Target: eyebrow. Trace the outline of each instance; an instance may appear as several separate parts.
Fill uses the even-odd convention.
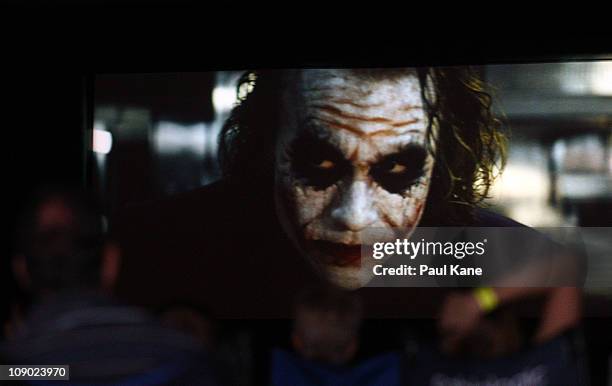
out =
[[[423,144],[416,142],[410,142],[400,147],[397,151],[390,153],[386,154],[382,154],[378,153],[375,163],[378,163],[388,158],[398,157],[411,155],[415,155],[422,156],[424,161],[427,154],[427,147]]]
[[[326,150],[335,152],[342,157],[343,157],[341,150],[338,148],[325,137],[321,136],[321,127],[314,122],[310,121],[305,125],[303,130],[291,141],[291,145],[299,144],[303,145],[307,145],[309,147],[318,146],[322,146],[326,148]],[[312,150],[310,147],[308,150]]]
[[[320,155],[326,156],[335,161],[348,161],[348,160],[340,149],[326,138],[319,136],[313,126],[305,130],[296,137],[289,145],[290,153],[292,158],[302,158],[308,153],[312,154],[314,152]]]
[[[347,161],[352,159],[354,155],[347,156],[334,144],[326,138],[319,135],[321,128],[315,121],[311,120],[307,121],[303,131],[291,142],[291,146],[294,146],[298,144],[305,145],[311,149],[317,146],[321,146],[329,152],[335,153],[335,156]],[[426,157],[427,147],[419,142],[410,142],[401,146],[397,151],[386,154],[377,154],[374,164],[378,163],[387,158],[404,155],[413,155],[410,153],[422,153],[424,158]],[[421,132],[415,129],[408,131],[420,134]]]

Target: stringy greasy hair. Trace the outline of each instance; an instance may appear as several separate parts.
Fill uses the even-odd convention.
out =
[[[420,225],[453,225],[469,223],[473,216],[473,209],[487,199],[493,181],[503,168],[506,157],[505,147],[506,139],[501,130],[501,121],[492,114],[492,97],[485,84],[471,67],[425,67],[413,69],[366,69],[352,70],[366,80],[397,77],[409,71],[418,75],[425,109],[429,119],[428,138],[429,149],[435,155],[435,164],[425,212]],[[247,184],[252,187],[273,184],[276,134],[279,128],[280,97],[293,77],[287,76],[288,71],[276,70],[262,71],[248,71],[241,78],[237,88],[239,100],[222,129],[219,140],[219,156],[223,174],[225,178]]]

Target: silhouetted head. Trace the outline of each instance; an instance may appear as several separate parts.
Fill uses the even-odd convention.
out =
[[[96,204],[83,190],[67,188],[54,187],[41,190],[34,196],[21,216],[18,227],[14,262],[13,266],[18,282],[27,290],[36,296],[67,290],[110,289],[116,278],[118,267],[118,248],[106,244],[102,217]]]
[[[363,312],[360,300],[356,294],[333,287],[324,286],[306,290],[298,297],[295,307],[295,319],[292,337],[292,342],[295,349],[304,359],[320,361],[326,363],[339,365],[349,362],[354,356],[357,350],[359,341],[358,336]]]

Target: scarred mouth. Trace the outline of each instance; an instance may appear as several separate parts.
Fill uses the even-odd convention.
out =
[[[316,255],[323,264],[341,267],[361,267],[361,255],[362,245],[350,245],[326,241],[316,240],[314,241],[308,241],[308,247],[318,252]]]

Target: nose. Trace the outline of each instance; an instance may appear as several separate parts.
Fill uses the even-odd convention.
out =
[[[337,227],[343,230],[360,231],[376,222],[377,216],[373,203],[371,193],[366,182],[358,180],[352,182],[350,186],[345,191],[340,193],[341,195],[336,207],[331,210],[331,216]]]

